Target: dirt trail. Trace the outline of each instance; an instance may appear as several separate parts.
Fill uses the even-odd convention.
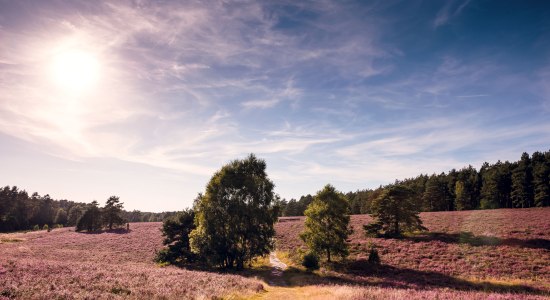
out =
[[[287,268],[287,265],[280,261],[277,257],[275,253],[276,252],[271,252],[270,255],[270,263],[272,267],[269,280],[269,285],[276,286],[282,286],[286,285],[286,283],[283,277],[284,270],[288,269]]]

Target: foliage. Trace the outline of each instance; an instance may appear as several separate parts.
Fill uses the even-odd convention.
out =
[[[302,261],[302,266],[304,266],[308,271],[312,271],[317,270],[320,268],[319,263],[319,257],[316,253],[312,252],[308,252],[310,253],[305,254]]]
[[[102,219],[101,212],[98,206],[98,202],[94,200],[78,221],[76,225],[76,231],[81,231],[86,230],[90,232],[101,230],[102,226]]]
[[[513,206],[522,208],[532,207],[534,203],[533,182],[533,172],[531,164],[531,159],[527,153],[523,153],[520,160],[517,164],[512,173],[512,188],[511,195]]]
[[[123,208],[123,203],[120,203],[119,197],[115,196],[110,196],[107,201],[104,208],[102,213],[103,223],[109,230],[112,230],[113,226],[119,226],[125,224],[126,220],[121,217],[122,212]]]
[[[40,230],[40,229],[39,225],[34,225],[33,230],[36,231]]]
[[[550,290],[546,283],[550,273],[550,254],[548,250],[550,238],[550,218],[547,217],[550,212],[550,207],[544,208],[480,210],[447,212],[428,212],[419,214],[424,224],[431,231],[412,235],[399,239],[378,239],[366,238],[361,230],[349,235],[350,254],[344,268],[333,268],[329,274],[357,284],[408,287],[415,289],[441,288],[460,289],[479,289],[488,293],[484,286],[464,285],[463,278],[486,278],[476,282],[488,280],[499,283],[506,283],[505,290],[515,284],[517,294],[502,299],[532,299],[525,294],[532,287],[545,289],[546,295]],[[289,218],[276,224],[277,236],[277,251],[289,252],[306,246],[299,236],[305,225],[304,218]],[[377,248],[382,264],[374,270],[368,260],[371,243],[376,243]],[[349,224],[356,229],[372,220],[369,215],[352,215]],[[400,298],[407,297],[411,291],[406,291]],[[478,298],[487,299],[486,295]],[[379,296],[374,299],[384,298]]]
[[[190,234],[191,249],[195,253],[206,258],[209,264],[225,268],[233,268],[242,269],[245,262],[250,261],[255,257],[268,254],[272,248],[272,238],[275,233],[273,225],[277,219],[277,209],[273,206],[274,195],[273,191],[274,185],[265,173],[266,163],[251,154],[246,159],[233,161],[223,167],[213,175],[206,188],[205,194],[198,197],[194,206],[196,227]]]
[[[536,152],[532,155],[533,175],[534,197],[534,205],[538,207],[550,206],[550,151],[545,153]]]
[[[46,224],[45,224],[42,229],[43,230],[48,230],[46,231],[50,232],[50,227]]]
[[[371,245],[369,251],[368,261],[370,264],[379,265],[381,261],[377,248],[375,245]]]
[[[67,225],[70,226],[76,226],[77,222],[80,218],[82,215],[85,208],[80,205],[73,205],[69,210],[67,220]]]
[[[305,212],[306,217],[305,224],[305,230],[300,236],[313,252],[326,254],[328,263],[331,261],[331,254],[339,255],[345,258],[348,254],[348,247],[346,243],[346,239],[351,232],[348,226],[350,218],[348,214],[349,210],[349,205],[347,200],[343,194],[338,192],[332,185],[328,184],[314,196],[313,201],[308,207]]]
[[[32,229],[34,225],[39,225],[40,229],[46,224],[51,227],[55,224],[61,224],[65,226],[75,226],[78,220],[87,208],[87,204],[64,200],[54,200],[48,195],[40,196],[37,192],[30,195],[24,190],[19,189],[17,186],[6,186],[0,189],[0,232],[6,232]],[[168,212],[156,213],[135,211],[129,212],[121,210],[120,216],[132,222],[158,222],[176,214],[176,212]]]
[[[59,208],[57,211],[56,216],[54,220],[54,223],[57,224],[66,224],[68,219],[67,220],[67,215],[66,211],[62,208]]]
[[[346,194],[350,202],[351,214],[371,213],[372,203],[382,191],[386,190],[395,184],[405,185],[414,191],[412,202],[421,207],[422,211],[445,211],[502,208],[514,208],[543,207],[550,206],[550,151],[544,152],[534,152],[531,157],[525,152],[518,162],[498,161],[494,164],[484,163],[478,172],[474,167],[470,166],[458,170],[454,169],[446,173],[428,175],[422,174],[415,177],[397,181],[393,184],[382,186],[374,190],[368,189],[351,192]]]
[[[194,262],[197,258],[197,255],[191,252],[189,238],[190,232],[196,228],[194,222],[195,214],[193,210],[188,209],[181,212],[175,216],[167,219],[164,222],[161,230],[164,238],[163,243],[166,247],[157,253],[156,262],[161,263]]]
[[[377,236],[394,237],[399,236],[404,232],[411,232],[419,230],[428,230],[422,226],[422,222],[418,215],[418,207],[414,204],[412,200],[414,193],[412,190],[402,185],[395,185],[384,191],[373,203],[371,215],[375,221],[363,227],[368,235],[376,234]]]

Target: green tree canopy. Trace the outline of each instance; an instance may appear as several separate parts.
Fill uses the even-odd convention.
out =
[[[418,215],[420,208],[413,203],[414,193],[411,189],[401,185],[394,185],[385,190],[373,201],[371,209],[374,222],[364,226],[364,228],[369,235],[392,236],[399,236],[404,232],[411,232],[419,230],[427,230],[422,226],[422,222]]]
[[[102,216],[104,225],[110,230],[112,230],[113,226],[123,225],[127,221],[121,217],[123,209],[123,203],[120,203],[119,197],[115,196],[112,196],[107,199],[104,209],[103,207],[103,212]]]
[[[347,237],[351,232],[348,227],[350,218],[348,214],[349,212],[349,203],[343,194],[338,192],[332,185],[328,184],[314,196],[312,201],[307,208],[305,212],[306,219],[305,222],[305,230],[301,235],[301,237],[311,250],[320,254],[326,254],[328,263],[331,261],[331,255],[339,255],[345,258],[348,254],[348,248],[346,242]]]
[[[242,269],[245,262],[257,256],[268,254],[272,248],[272,238],[275,233],[273,225],[277,219],[277,209],[273,206],[274,196],[273,190],[274,185],[265,172],[266,166],[265,161],[257,158],[252,154],[242,160],[235,160],[224,166],[214,174],[207,186],[205,194],[198,197],[194,205],[196,229],[191,232],[190,237],[192,251],[207,259],[208,263],[222,267]]]
[[[167,247],[159,252],[156,259],[159,262],[179,263],[180,262],[192,262],[196,259],[196,255],[191,252],[189,237],[191,231],[196,228],[194,222],[195,214],[193,210],[188,209],[178,213],[176,216],[168,218],[163,222],[162,233],[164,238],[163,243]]]
[[[98,202],[94,200],[87,209],[82,216],[77,222],[76,227],[76,231],[81,231],[86,230],[91,232],[101,230],[102,226],[102,220],[101,211],[98,205]]]

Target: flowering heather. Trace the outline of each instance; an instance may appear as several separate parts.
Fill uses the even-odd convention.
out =
[[[157,266],[152,262],[156,251],[162,247],[161,223],[131,223],[131,232],[119,231],[96,234],[76,233],[73,228],[55,229],[51,232],[43,231],[0,235],[0,299],[115,299],[119,298],[140,299],[164,299],[253,297],[272,299],[437,299],[547,299],[550,292],[550,208],[528,209],[422,213],[421,218],[430,232],[399,239],[366,238],[361,227],[371,220],[367,215],[352,216],[351,223],[355,231],[349,238],[351,254],[348,262],[335,264],[330,268],[311,275],[290,270],[283,275],[287,284],[270,286],[255,278],[254,272],[243,272],[244,276]],[[303,217],[282,218],[276,226],[278,249],[290,252],[304,246],[298,236],[303,229]],[[369,243],[377,244],[383,265],[375,267],[367,263]]]
[[[354,230],[349,240],[351,254],[347,263],[335,267],[333,271],[326,271],[326,276],[331,275],[351,284],[372,285],[396,288],[427,289],[454,289],[462,291],[491,291],[501,295],[509,292],[527,295],[550,295],[550,208],[534,208],[532,209],[507,209],[472,211],[420,213],[421,218],[429,232],[398,239],[366,238],[362,226],[370,222],[370,217],[366,215],[353,215],[350,223]],[[278,249],[289,251],[306,247],[298,237],[303,228],[304,217],[281,218],[276,227]],[[382,266],[376,268],[366,263],[370,243],[378,247],[382,262]]]
[[[159,267],[152,262],[156,251],[162,247],[162,237],[159,230],[161,223],[137,223],[130,226],[131,231],[107,232],[97,234],[75,233],[72,228],[55,229],[51,232],[45,231],[0,235],[0,297],[28,299],[110,299],[123,297],[127,298],[154,299],[210,298],[238,294],[242,295],[253,294],[262,289],[262,282],[235,275],[213,273],[181,269],[174,267]]]

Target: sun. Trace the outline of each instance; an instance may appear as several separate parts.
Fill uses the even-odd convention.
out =
[[[70,92],[80,93],[90,89],[98,81],[100,70],[100,65],[96,56],[91,53],[83,51],[65,51],[55,56],[53,60],[51,71],[52,78],[55,84],[64,90]]]

